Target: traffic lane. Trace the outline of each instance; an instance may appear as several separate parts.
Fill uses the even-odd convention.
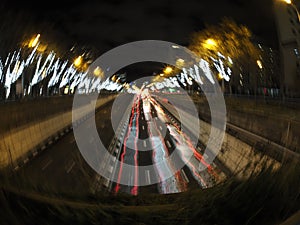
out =
[[[181,192],[186,190],[186,182],[182,176],[181,171],[176,170],[174,163],[170,158],[170,151],[166,145],[165,138],[166,134],[161,132],[163,131],[163,124],[159,125],[156,123],[159,121],[157,115],[157,107],[154,106],[152,100],[151,102],[150,113],[149,117],[148,126],[148,134],[151,141],[153,151],[152,160],[156,167],[157,172],[161,180],[162,181],[158,184],[159,188],[159,191],[164,194]]]
[[[140,100],[137,104],[135,101],[133,108],[136,110],[132,110],[132,114],[129,121],[127,129],[127,135],[124,139],[124,142],[122,148],[122,153],[120,157],[120,161],[132,165],[137,164],[132,160],[137,149],[139,150],[138,155],[138,166],[152,165],[152,150],[149,142],[148,133],[148,126],[144,111],[142,102]],[[137,176],[134,176],[134,171],[131,171],[126,174],[123,174],[122,167],[121,165],[118,172],[119,174],[119,178],[117,183],[113,183],[113,187],[115,192],[124,192],[132,194],[133,180]],[[151,172],[146,170],[143,174],[137,174],[139,180],[150,184],[153,179],[157,176],[149,173]],[[142,189],[143,192],[153,192],[157,193],[158,191],[157,186],[155,189],[153,184],[148,186],[143,186]],[[123,183],[127,181],[128,185],[120,184],[121,177],[122,175]],[[137,116],[138,111],[140,114]],[[136,118],[136,124],[134,122]],[[146,150],[149,149],[149,151]],[[141,189],[141,187],[138,188]]]
[[[21,185],[20,181],[23,180],[28,184],[44,189],[49,189],[60,192],[75,192],[82,193],[87,192],[91,184],[96,173],[90,167],[83,158],[77,146],[73,132],[70,132],[39,154],[24,166],[17,171],[14,176],[12,182]],[[96,116],[91,118],[84,122],[86,124],[96,122],[98,132],[105,145],[107,146],[111,139],[113,134],[111,124],[107,122],[110,121],[110,112],[112,105],[112,101],[99,110],[96,114]]]
[[[139,129],[140,131],[139,136],[138,149],[143,149],[143,151],[139,151],[139,165],[150,165],[156,162],[166,161],[165,155],[171,154],[176,148],[176,142],[174,145],[173,137],[171,137],[167,127],[165,123],[170,120],[163,115],[162,109],[158,110],[152,105],[150,110],[146,112],[140,107],[141,114],[140,117]],[[195,176],[191,175],[191,167],[186,166],[181,170],[175,171],[171,169],[172,162],[168,161],[170,162],[159,164],[157,169],[163,181],[158,184],[158,188],[160,193],[174,193],[186,190],[186,181],[190,181],[189,185],[193,185],[196,181]],[[120,185],[125,192],[130,193],[130,185]],[[126,175],[129,183],[132,183],[133,173],[131,173]],[[132,158],[133,152],[131,149],[127,149],[131,156],[128,158]],[[175,155],[176,154],[182,158],[180,151],[176,151]],[[155,149],[155,146],[165,146],[164,149],[159,148]],[[206,183],[202,181],[202,186],[206,186]],[[153,148],[149,151],[144,150],[149,148]],[[153,146],[151,146],[151,142],[158,142],[160,143],[152,143]],[[145,177],[149,176],[149,174],[145,173]],[[175,174],[175,175],[170,177],[169,174]],[[154,136],[160,136],[160,138],[155,138]],[[151,132],[151,137],[149,139],[149,134]],[[184,161],[180,163],[184,166]],[[151,127],[150,129],[151,131],[149,133],[149,126]],[[147,117],[146,113],[150,113]],[[138,128],[134,127],[134,131]],[[152,158],[154,154],[156,158]],[[128,163],[132,165],[132,161]],[[134,141],[130,144],[133,145]],[[191,179],[192,176],[195,179]],[[156,141],[152,140],[157,139]],[[165,174],[166,171],[168,174]],[[156,111],[160,111],[159,113]],[[152,133],[156,133],[154,135]],[[152,188],[153,191],[153,185]]]
[[[134,99],[129,120],[125,137],[122,144],[122,151],[119,159],[121,164],[117,171],[118,177],[117,181],[114,185],[113,189],[115,193],[124,192],[130,194],[137,195],[138,175],[138,150],[137,145],[139,134],[139,130],[140,108],[140,98],[137,94]],[[129,171],[124,171],[127,173],[123,173],[123,164],[133,165],[132,166],[133,169]],[[115,167],[118,165],[116,163]]]
[[[214,164],[210,165],[205,161],[207,157],[207,154],[201,155],[195,148],[197,143],[192,142],[187,134],[183,132],[178,124],[173,120],[168,118],[164,111],[157,102],[153,99],[153,104],[156,110],[159,120],[156,122],[161,123],[161,126],[165,128],[165,123],[169,124],[167,128],[169,132],[167,132],[169,141],[175,146],[175,148],[179,153],[182,160],[186,166],[184,171],[190,172],[194,179],[191,179],[197,181],[202,188],[213,186],[215,181],[216,176],[218,175],[214,169],[217,166]],[[188,167],[189,171],[186,171]]]
[[[191,170],[191,168],[187,166],[189,163],[191,157],[190,153],[189,155],[184,157],[184,155],[181,150],[179,150],[183,148],[182,147],[179,143],[175,141],[174,137],[171,135],[169,130],[164,122],[160,120],[156,120],[157,126],[162,128],[160,128],[160,130],[163,135],[164,133],[164,140],[165,144],[169,151],[170,157],[172,157],[173,163],[176,165],[180,165],[183,167],[181,168],[177,168],[178,172],[180,172],[182,177],[184,177],[184,179],[188,184],[188,188],[197,187],[199,187],[199,183],[196,178],[195,180],[194,170]],[[188,146],[184,146],[185,151],[182,151],[185,152],[187,148],[187,147]],[[181,183],[184,185],[184,182]],[[181,137],[178,138],[182,139]],[[183,159],[186,158],[185,160]]]
[[[170,148],[172,147],[169,141],[166,141],[166,127],[164,123],[158,124],[159,121],[157,112],[151,101],[151,98],[146,98],[143,102],[143,111],[144,117],[143,126],[147,127],[148,134],[143,137],[148,139],[143,140],[143,144],[150,146],[143,146],[143,149],[150,150],[151,156],[147,158],[152,161],[149,165],[153,164],[156,169],[157,176],[162,182],[158,182],[158,186],[157,188],[159,192],[164,194],[181,192],[186,190],[186,182],[183,178],[182,171],[175,171],[174,166],[174,162],[172,162],[168,156],[170,155]],[[144,153],[143,150],[140,154],[140,155]]]

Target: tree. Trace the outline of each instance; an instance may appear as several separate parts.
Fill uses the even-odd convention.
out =
[[[252,41],[252,34],[248,27],[243,25],[239,25],[232,19],[224,17],[218,25],[206,25],[206,28],[198,32],[193,33],[191,36],[190,45],[187,47],[198,56],[206,60],[212,64],[214,59],[218,58],[220,54],[224,56],[224,65],[229,67],[232,72],[231,78],[229,82],[229,88],[231,93],[232,88],[236,88],[241,85],[244,89],[248,88],[254,90],[256,86],[256,76],[255,69],[257,68],[256,61],[259,57],[259,50]],[[244,83],[240,83],[240,76],[243,76]]]

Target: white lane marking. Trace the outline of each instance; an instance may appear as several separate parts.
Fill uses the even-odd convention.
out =
[[[143,142],[144,147],[147,147],[147,144],[145,140]]]
[[[109,171],[111,175],[113,171],[113,166],[109,166]]]
[[[73,168],[75,164],[75,162],[73,160],[70,166],[67,170],[66,172],[69,173]]]
[[[42,167],[42,170],[44,170],[54,161],[51,159],[49,159],[46,164]]]
[[[183,169],[181,169],[182,175],[183,173],[184,178],[188,183],[189,181],[189,180],[186,175]]]
[[[147,184],[150,184],[151,180],[150,179],[150,174],[149,170],[146,170],[145,173],[146,180]]]
[[[167,139],[166,143],[169,148],[171,148],[171,145],[169,141]]]

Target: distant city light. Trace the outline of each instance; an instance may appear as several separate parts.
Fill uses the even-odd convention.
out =
[[[82,63],[82,56],[78,56],[74,61],[74,65],[77,67],[79,67]]]
[[[206,40],[205,41],[203,44],[204,47],[208,49],[213,50],[217,47],[217,43],[214,39],[210,38]]]
[[[33,48],[38,44],[40,36],[40,34],[37,34],[35,38],[31,39],[28,45],[28,47]]]
[[[292,1],[290,0],[283,0],[284,2],[288,4],[292,4]]]
[[[99,77],[103,77],[104,75],[103,71],[102,70],[98,65],[94,70],[93,72],[95,76]]]
[[[218,79],[221,80],[223,79],[223,75],[222,77],[221,73],[218,73]]]
[[[176,66],[180,68],[184,66],[184,62],[186,62],[182,59],[180,58],[176,60]]]
[[[259,60],[256,61],[259,68],[262,69],[263,67],[262,62]]]
[[[169,66],[167,66],[164,70],[165,75],[166,74],[170,74],[173,70],[173,68]]]

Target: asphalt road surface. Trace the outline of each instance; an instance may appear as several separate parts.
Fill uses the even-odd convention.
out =
[[[60,193],[94,193],[98,191],[110,191],[116,193],[122,192],[134,195],[145,192],[165,194],[176,193],[185,191],[189,188],[207,188],[213,186],[221,172],[215,164],[208,165],[205,160],[205,155],[201,155],[201,147],[197,145],[191,140],[189,132],[185,132],[181,129],[180,124],[170,113],[165,110],[155,98],[148,94],[130,95],[131,100],[127,110],[119,108],[111,102],[101,107],[94,117],[87,119],[82,126],[87,126],[95,120],[98,133],[104,145],[115,159],[99,166],[103,166],[111,172],[111,176],[115,176],[117,180],[112,182],[98,175],[84,160],[78,148],[72,131],[64,136],[27,163],[24,167],[20,168],[12,178],[13,182],[21,188],[35,187],[41,190],[52,191]],[[122,110],[122,118],[116,118],[112,116],[112,110],[117,111]],[[129,171],[124,171],[123,164],[131,165],[133,169]],[[112,117],[118,128],[115,133],[112,127]],[[152,169],[140,169],[150,165]],[[118,161],[122,164],[113,163]]]

